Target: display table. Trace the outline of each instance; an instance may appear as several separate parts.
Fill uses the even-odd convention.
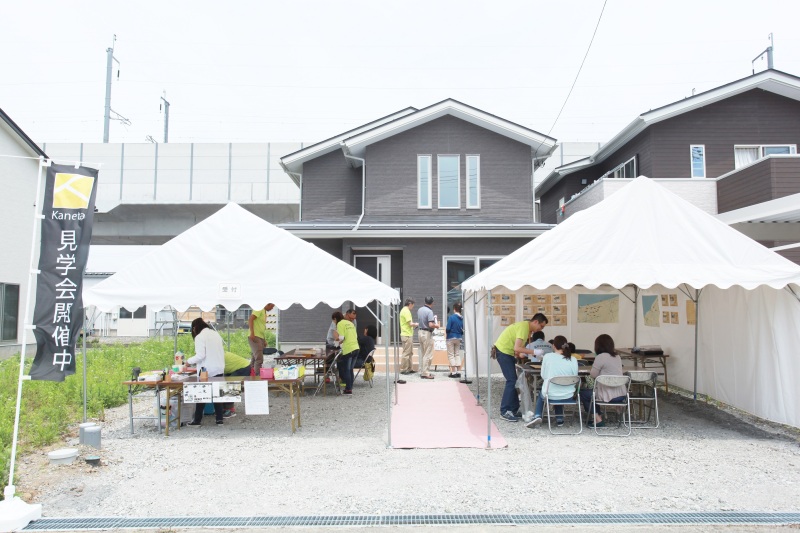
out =
[[[639,368],[646,369],[656,367],[660,367],[663,371],[665,392],[668,392],[668,379],[666,362],[669,355],[665,353],[656,355],[648,354],[643,354],[639,352],[633,352],[631,348],[616,348],[617,351],[623,359],[629,359],[633,360],[635,368]]]

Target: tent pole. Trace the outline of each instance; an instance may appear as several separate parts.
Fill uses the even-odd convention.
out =
[[[701,291],[696,289],[695,292],[695,347],[694,370],[694,383],[693,398],[695,402],[697,399],[697,386],[698,364],[698,353],[699,337],[698,333],[699,327],[699,298]]]
[[[87,342],[86,338],[87,332],[86,321],[87,323],[86,312],[86,308],[84,308],[83,333],[82,351],[83,361],[83,422],[87,422],[87,397],[88,399],[87,390]]]
[[[634,342],[633,346],[638,346],[638,316],[637,312],[638,306],[638,300],[639,290],[638,286],[634,284],[634,328],[634,336],[633,340]]]
[[[179,325],[177,315],[177,310],[172,307],[173,329],[172,327],[174,344],[173,355],[178,352],[178,337],[177,339],[178,331],[178,327]]]
[[[493,307],[491,303],[491,290],[487,292],[489,313],[487,315],[487,380],[488,384],[487,389],[487,404],[488,408],[487,413],[487,449],[491,449],[492,400],[492,396],[491,391],[492,387],[491,370],[491,345],[493,333],[492,325]]]
[[[468,374],[466,360],[466,345],[464,340],[462,338],[462,342],[464,346],[464,379],[460,380],[460,383],[469,384],[473,383],[468,379]],[[462,290],[461,294],[462,296],[461,300],[462,304],[462,314],[463,312],[463,307],[465,300],[465,292]]]
[[[399,367],[400,363],[399,358],[399,349],[398,342],[400,338],[399,310],[395,307],[394,312],[394,316],[393,327],[395,335],[394,349],[393,353],[394,369],[394,376],[393,380],[395,387],[395,406],[398,402],[398,396],[399,390],[397,386],[399,384],[404,384],[406,380],[401,380],[399,376]],[[389,379],[388,358],[388,353],[387,356],[387,383]],[[412,331],[412,342],[413,340],[413,329]],[[412,348],[412,356],[413,354],[413,346]],[[398,307],[403,303],[401,302]]]
[[[389,333],[392,329],[393,322],[389,310],[389,304],[383,304],[383,315],[385,318],[382,325],[386,333],[384,336],[386,358],[385,356],[386,374],[386,397],[388,428],[388,448],[392,448],[392,435],[391,412],[391,392],[389,376],[389,348],[390,344],[389,337],[390,337]]]

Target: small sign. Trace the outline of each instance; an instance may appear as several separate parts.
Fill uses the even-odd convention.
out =
[[[234,282],[221,282],[218,286],[218,298],[223,299],[237,299],[241,298],[241,284]]]
[[[269,415],[269,390],[267,381],[245,381],[244,384],[245,399],[244,397],[245,411],[246,415],[257,415],[261,414],[265,415]]]
[[[203,382],[201,383],[185,383],[183,387],[183,399],[184,403],[211,403],[213,396],[213,384],[208,382]]]

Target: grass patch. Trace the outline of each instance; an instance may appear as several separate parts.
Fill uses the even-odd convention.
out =
[[[89,418],[103,420],[105,409],[124,404],[127,400],[127,388],[119,383],[131,378],[131,368],[139,366],[143,371],[161,369],[171,365],[174,352],[173,338],[153,338],[130,344],[95,344],[88,347],[87,354],[87,414]],[[68,433],[71,425],[81,422],[83,418],[83,359],[79,350],[75,374],[67,378],[64,382],[23,381],[19,434],[17,456],[59,441]],[[20,359],[18,355],[0,363],[0,485],[7,486],[10,468],[10,459]],[[250,353],[246,330],[237,330],[230,333],[230,351],[248,358]],[[190,335],[180,335],[177,348],[188,356],[194,354],[194,344]],[[30,369],[32,358],[26,358],[26,374]],[[223,340],[227,342],[228,334],[222,331]],[[274,346],[275,339],[273,335],[268,341]]]

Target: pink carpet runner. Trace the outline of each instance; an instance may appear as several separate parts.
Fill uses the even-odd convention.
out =
[[[487,413],[480,405],[476,405],[475,397],[467,386],[456,381],[435,381],[399,384],[398,403],[392,406],[392,448],[487,448]],[[507,447],[507,442],[492,422],[490,435],[491,448]]]

